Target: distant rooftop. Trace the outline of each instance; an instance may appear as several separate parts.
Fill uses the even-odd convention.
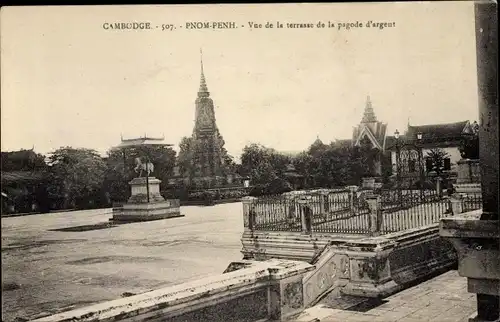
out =
[[[173,146],[173,144],[167,143],[164,142],[164,137],[160,138],[157,138],[145,136],[143,137],[142,137],[126,139],[121,138],[121,143],[115,148],[123,148],[128,147],[143,146],[147,145],[152,146]]]
[[[408,126],[408,131],[404,134],[409,138],[417,137],[415,136],[419,133],[423,134],[422,135],[422,139],[428,139],[448,137],[458,137],[462,135],[466,127],[469,123],[469,121],[463,121],[459,122],[438,124],[432,124],[413,126]]]
[[[34,181],[40,181],[46,179],[47,176],[46,173],[38,171],[2,171],[1,174],[1,181],[2,183],[13,182],[18,182],[25,181],[23,182]]]

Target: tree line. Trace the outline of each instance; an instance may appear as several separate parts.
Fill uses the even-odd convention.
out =
[[[90,208],[110,206],[114,202],[125,202],[131,194],[128,182],[138,175],[134,171],[134,159],[147,153],[155,168],[153,175],[162,181],[160,189],[166,193],[172,188],[168,180],[173,177],[176,165],[184,173],[193,173],[192,167],[196,166],[192,160],[191,139],[185,137],[181,140],[179,156],[171,147],[161,146],[144,147],[140,150],[132,148],[118,150],[110,149],[104,158],[94,149],[62,147],[46,155],[39,154],[31,150],[24,150],[13,152],[2,152],[2,191],[12,200],[17,198],[17,203],[24,203],[29,209],[33,199],[44,200],[47,204],[37,206],[44,209]],[[374,175],[373,170],[370,166],[376,158],[382,162],[382,178],[387,182],[391,174],[390,156],[386,154],[379,155],[379,151],[366,146],[352,146],[349,142],[337,141],[325,144],[318,140],[302,152],[292,155],[258,144],[249,144],[243,148],[240,163],[235,163],[230,155],[224,149],[224,162],[231,172],[251,180],[251,185],[261,190],[258,194],[272,194],[290,190],[290,171],[300,178],[298,189],[340,187],[350,185],[359,185],[363,177]],[[28,190],[25,185],[15,182],[4,182],[4,172],[21,172],[44,173],[44,180],[33,180]],[[478,137],[470,137],[460,149],[464,157],[476,158],[478,149]],[[184,184],[182,188],[185,198],[189,198],[189,192],[196,189]],[[235,196],[237,193],[228,193],[228,196]],[[444,155],[437,155],[436,158],[442,159]],[[172,197],[180,198],[177,194]]]

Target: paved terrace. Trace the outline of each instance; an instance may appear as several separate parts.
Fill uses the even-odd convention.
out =
[[[100,302],[120,298],[124,292],[139,293],[207,276],[221,274],[231,262],[242,259],[240,239],[243,231],[242,206],[240,202],[207,207],[180,207],[185,217],[141,223],[128,224],[105,228],[111,213],[111,209],[68,212],[5,218],[1,220],[2,244],[2,321],[11,321],[16,317],[31,318]],[[81,231],[61,231],[60,229],[79,226]]]
[[[411,288],[402,291],[385,299],[380,303],[362,302],[354,306],[355,299],[332,298],[326,297],[317,305],[306,310],[292,321],[301,322],[364,322],[421,322],[425,321],[448,322],[466,322],[471,315],[476,311],[476,305],[475,294],[467,292],[467,279],[459,276],[457,270],[452,270]]]

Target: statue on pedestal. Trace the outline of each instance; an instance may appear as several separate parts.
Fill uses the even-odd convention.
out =
[[[150,173],[154,172],[154,166],[152,162],[147,161],[143,163],[140,157],[136,157],[138,158],[135,158],[135,166],[134,170],[136,173],[139,172],[139,177],[142,177],[142,173],[143,171],[146,172],[147,177],[148,175],[149,177]]]
[[[149,175],[154,172],[154,167],[153,163],[149,161],[146,146],[171,146],[171,144],[162,143],[163,139],[145,137],[125,140],[122,137],[122,142],[116,149],[132,148],[140,151],[142,150],[146,156],[142,157],[137,157],[133,160],[135,164],[134,171],[139,174],[129,182],[131,189],[131,195],[128,201],[120,208],[113,209],[113,221],[126,222],[145,221],[178,217],[182,216],[180,213],[180,202],[176,199],[164,199],[160,192],[160,186],[161,180]]]

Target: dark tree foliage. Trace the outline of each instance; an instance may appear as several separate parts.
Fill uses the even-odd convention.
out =
[[[307,150],[291,157],[272,149],[256,144],[252,144],[245,147],[241,158],[242,162],[241,166],[243,174],[251,177],[252,184],[256,186],[252,194],[266,194],[270,183],[277,179],[286,180],[286,171],[289,164],[293,164],[297,173],[303,178],[306,186],[303,188],[336,187],[360,184],[362,177],[373,175],[373,160],[378,157],[378,151],[367,146],[356,147],[336,142],[326,145],[317,140]]]
[[[472,136],[468,136],[463,139],[459,148],[460,153],[462,158],[465,159],[479,159],[479,139],[478,135],[470,135]]]
[[[165,146],[146,146],[138,148],[126,148],[118,150],[112,150],[108,151],[108,157],[106,161],[106,174],[104,182],[105,189],[109,192],[111,200],[118,202],[123,202],[127,200],[130,195],[130,187],[128,182],[139,175],[134,171],[136,158],[142,158],[143,162],[146,156],[154,166],[154,170],[150,175],[155,177],[161,180],[160,188],[164,190],[168,183],[168,179],[173,175],[176,153],[172,148]]]
[[[1,152],[1,170],[6,172],[11,171],[42,171],[47,169],[47,165],[45,162],[45,156],[37,153],[32,150],[19,150],[21,151],[7,152]]]
[[[100,197],[103,192],[103,182],[106,169],[106,164],[95,150],[81,148],[63,147],[51,153],[49,158],[50,172],[50,183],[48,186],[48,193],[51,198],[59,201],[59,207],[63,208],[76,207],[82,208],[91,207]]]
[[[280,177],[282,178],[287,170],[287,166],[292,162],[290,157],[275,150],[258,144],[252,144],[244,147],[241,157],[241,171],[244,176],[249,176],[251,179],[253,184],[267,184]]]
[[[444,169],[444,159],[450,157],[448,153],[445,150],[438,148],[434,149],[433,149],[428,152],[425,158],[429,161],[431,165],[430,170],[431,171],[435,172],[438,176],[442,176]]]

